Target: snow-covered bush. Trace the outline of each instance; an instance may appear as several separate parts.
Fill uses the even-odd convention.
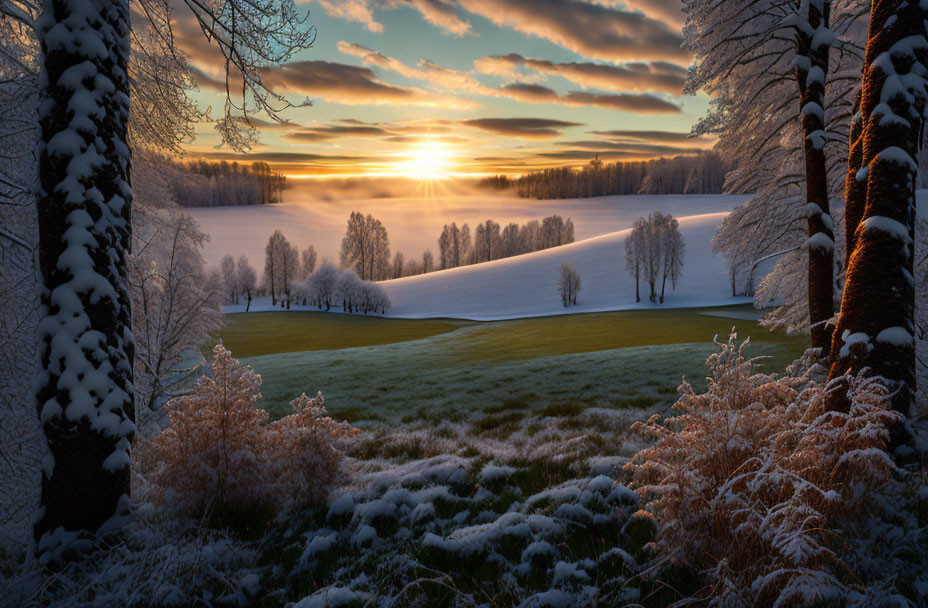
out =
[[[215,347],[211,376],[201,376],[191,394],[175,400],[169,408],[170,424],[158,438],[140,449],[139,471],[155,486],[154,500],[174,505],[181,514],[207,516],[215,523],[257,532],[275,513],[288,508],[317,504],[325,498],[336,471],[340,455],[332,445],[335,440],[357,433],[346,424],[338,424],[326,416],[321,394],[312,400],[304,395],[292,402],[294,413],[269,425],[267,412],[254,406],[260,397],[261,377],[238,361],[220,344]]]
[[[330,310],[332,306],[340,306],[345,313],[374,313],[385,314],[391,305],[385,290],[375,282],[361,280],[352,269],[339,270],[329,262],[323,262],[319,269],[309,277],[304,288],[310,304],[321,309]]]
[[[306,290],[311,304],[319,308],[325,308],[325,310],[329,310],[336,299],[336,286],[339,276],[339,272],[335,265],[327,261],[323,261],[320,267],[307,279]]]
[[[653,548],[662,557],[700,572],[707,586],[699,593],[716,606],[811,605],[814,599],[839,598],[843,606],[856,594],[869,593],[864,571],[854,571],[849,555],[860,547],[863,523],[883,517],[887,497],[902,494],[893,477],[900,472],[886,452],[892,427],[900,422],[900,415],[890,409],[885,389],[873,379],[846,377],[852,404],[847,412],[827,411],[826,388],[813,380],[808,372],[781,377],[755,373],[752,360],[747,360],[734,334],[707,362],[711,375],[706,393],[698,394],[684,381],[676,407],[681,413],[663,421],[656,417],[633,428],[657,441],[625,466],[632,476],[632,485],[659,524]],[[880,575],[889,578],[891,569]]]
[[[343,312],[354,312],[359,306],[361,298],[362,286],[362,282],[355,272],[347,268],[341,272],[336,282],[335,289],[335,298],[336,302],[340,302]]]

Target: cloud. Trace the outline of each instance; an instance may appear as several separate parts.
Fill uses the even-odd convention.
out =
[[[679,95],[683,89],[687,73],[686,69],[675,64],[664,61],[627,63],[619,66],[584,62],[556,63],[547,60],[530,58],[514,53],[505,55],[489,56],[475,60],[474,65],[480,73],[520,78],[518,68],[527,68],[546,75],[563,77],[583,87],[598,88],[615,91],[656,91]]]
[[[499,26],[505,26],[554,43],[591,58],[615,62],[634,60],[665,60],[688,63],[692,53],[682,48],[683,36],[680,30],[641,13],[575,0],[457,0],[465,9],[488,19]]]
[[[473,33],[471,24],[457,13],[457,7],[453,0],[317,0],[327,13],[331,16],[345,20],[362,24],[367,29],[373,32],[380,33],[384,32],[384,25],[375,19],[373,12],[374,8],[385,9],[395,9],[408,7],[418,11],[426,21],[455,36],[461,36]]]
[[[598,107],[642,114],[665,114],[678,113],[682,111],[680,107],[653,95],[647,94],[604,94],[575,91],[562,95],[551,89],[540,85],[521,83],[516,83],[502,86],[499,91],[504,95],[519,101],[538,104],[549,103],[570,106],[585,106]]]
[[[646,114],[682,112],[679,107],[654,95],[625,93],[609,94],[574,91],[562,95],[550,88],[535,84],[519,82],[496,88],[485,86],[468,73],[440,66],[428,60],[419,60],[416,70],[396,59],[360,45],[342,41],[337,44],[340,51],[360,58],[366,63],[396,72],[411,78],[427,81],[450,91],[474,93],[485,96],[504,97],[527,103],[549,103],[575,107],[590,106]]]
[[[651,17],[681,28],[685,22],[685,15],[683,12],[683,4],[682,0],[634,0],[634,2],[630,2],[626,0],[591,0],[596,4],[612,8],[621,8],[630,6],[638,10]]]
[[[580,126],[580,123],[557,120],[534,118],[481,118],[461,121],[462,125],[488,131],[500,135],[532,139],[544,139],[558,136],[562,133],[561,128]]]
[[[378,126],[361,124],[361,125],[350,124],[348,125],[331,125],[311,126],[287,133],[283,137],[290,141],[308,143],[321,143],[347,137],[383,137],[390,136],[389,132]]]
[[[617,143],[652,142],[657,142],[697,148],[708,148],[715,144],[717,138],[713,136],[694,136],[687,132],[679,132],[647,130],[610,130],[606,131],[591,131],[590,134],[600,136]]]
[[[324,9],[328,15],[345,20],[362,24],[367,29],[373,32],[379,33],[383,33],[383,25],[375,20],[370,2],[366,0],[317,0]]]
[[[379,81],[370,69],[325,61],[294,61],[275,68],[264,68],[261,72],[263,83],[272,88],[283,88],[293,93],[322,98],[327,101],[349,105],[380,104],[427,106],[460,109],[473,109],[479,105],[469,100],[446,96],[440,96],[420,89],[395,86]]]

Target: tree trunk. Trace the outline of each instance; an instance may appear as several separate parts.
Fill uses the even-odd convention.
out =
[[[848,171],[845,183],[845,231],[846,245],[844,267],[848,267],[851,254],[856,246],[855,235],[865,209],[867,196],[866,175],[859,173],[862,167],[863,151],[863,122],[861,112],[861,98],[859,93],[855,105],[850,129],[849,144]]]
[[[129,512],[129,446],[134,434],[133,372],[134,342],[131,332],[127,264],[131,235],[130,153],[127,145],[129,22],[128,2],[121,0],[45,0],[36,28],[42,51],[39,165],[40,191],[37,201],[40,268],[44,285],[42,296],[45,317],[38,326],[43,366],[38,383],[37,404],[50,454],[43,470],[40,517],[34,527],[41,554],[53,557],[65,541],[65,532],[114,530]]]
[[[849,257],[840,316],[833,340],[831,378],[868,368],[872,375],[882,377],[893,394],[892,403],[897,411],[908,415],[915,388],[913,246],[915,218],[915,181],[925,99],[924,78],[919,72],[928,62],[928,44],[924,25],[928,12],[917,3],[882,0],[875,0],[872,5],[863,77],[861,105],[862,141],[861,166],[866,168],[866,203],[854,233],[854,247]],[[842,391],[837,391],[831,406],[844,409],[848,404]],[[897,431],[894,441],[897,445],[901,440]]]
[[[666,274],[664,274],[662,280],[662,286],[660,296],[660,303],[662,304],[664,303],[664,299],[666,280]]]
[[[827,75],[830,45],[828,33],[830,3],[826,0],[813,0],[808,3],[806,19],[811,29],[798,28],[796,39],[797,49],[796,74],[800,95],[800,111],[803,133],[807,196],[808,236],[808,304],[812,348],[821,348],[824,354],[830,344],[830,331],[826,324],[834,314],[833,258],[834,254],[833,222],[830,215],[825,150],[826,137],[824,117],[825,95],[825,80]]]
[[[639,272],[636,266],[635,280],[636,278],[636,303],[640,302],[639,281]]]

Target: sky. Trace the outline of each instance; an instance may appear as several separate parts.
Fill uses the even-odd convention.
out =
[[[583,165],[597,154],[603,161],[636,160],[689,153],[712,146],[713,139],[688,137],[692,125],[707,111],[706,95],[682,94],[691,54],[683,48],[681,0],[315,0],[301,3],[317,33],[312,47],[299,52],[288,64],[263,69],[262,80],[296,104],[308,99],[312,105],[287,110],[285,125],[258,114],[253,121],[261,140],[246,156],[219,146],[220,140],[211,124],[201,123],[189,155],[217,160],[265,161],[292,177],[402,176],[422,179],[520,173],[546,167]],[[201,106],[221,109],[224,98],[223,67],[218,54],[206,45],[192,18],[174,27],[194,66],[200,89],[196,96]]]

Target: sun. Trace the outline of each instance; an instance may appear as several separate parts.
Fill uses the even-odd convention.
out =
[[[449,150],[444,146],[430,140],[426,140],[405,153],[406,160],[397,165],[401,172],[411,178],[421,180],[438,180],[446,178],[452,165]]]

